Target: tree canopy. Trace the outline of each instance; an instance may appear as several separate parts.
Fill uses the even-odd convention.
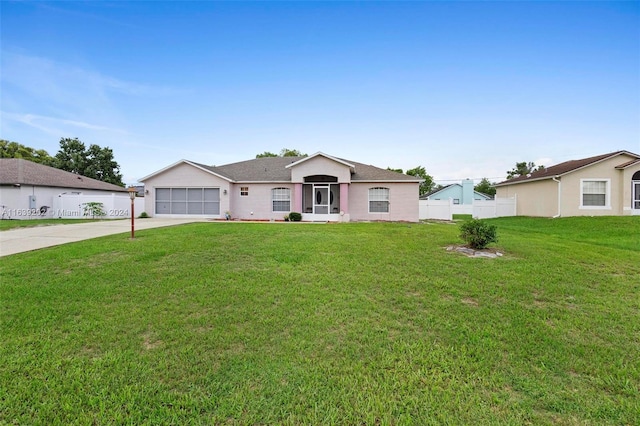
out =
[[[526,175],[536,171],[543,170],[545,166],[536,166],[534,162],[518,162],[512,170],[507,172],[507,179],[510,179],[521,176],[526,176]]]
[[[389,167],[388,166],[387,170],[392,171],[399,173],[405,173],[402,171],[404,170],[400,168],[396,169]]]
[[[47,151],[42,149],[38,150],[15,142],[4,140],[0,140],[0,158],[19,158],[45,165],[54,167],[55,159],[49,155]]]
[[[78,138],[60,138],[60,150],[53,158],[45,149],[38,150],[15,142],[0,140],[0,158],[20,158],[45,165],[117,185],[124,186],[120,172],[120,167],[114,158],[113,151],[109,148],[91,144],[88,149]]]
[[[84,143],[77,138],[62,138],[60,141],[60,149],[55,157],[57,168],[109,183],[124,186],[119,164],[115,161],[112,149],[91,144],[87,150]]]
[[[296,157],[298,156],[303,157],[307,157],[307,154],[303,154],[301,151],[294,149],[290,149],[284,148],[279,152],[281,153],[277,154],[267,151],[264,152],[256,155],[256,158],[273,157]]]
[[[490,181],[486,178],[482,178],[482,179],[474,188],[474,190],[478,192],[489,196],[494,197],[496,193],[496,189]]]
[[[419,192],[420,196],[424,195],[432,191],[435,187],[435,183],[432,176],[428,174],[423,166],[418,166],[414,168],[407,170],[405,174],[421,178],[424,180],[420,183]]]

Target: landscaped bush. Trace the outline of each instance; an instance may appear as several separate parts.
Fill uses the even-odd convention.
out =
[[[149,218],[149,216],[146,212],[142,212],[139,217],[140,218]]]
[[[302,214],[297,212],[290,212],[288,216],[289,221],[301,221],[302,217]]]
[[[496,226],[489,224],[482,220],[476,219],[472,219],[463,223],[460,228],[461,230],[460,236],[472,249],[485,249],[490,243],[497,242]]]
[[[95,219],[95,217],[102,217],[108,214],[105,212],[103,203],[99,202],[88,202],[83,204],[83,216],[90,216]]]

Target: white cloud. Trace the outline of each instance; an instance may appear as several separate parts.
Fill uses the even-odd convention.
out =
[[[70,128],[78,128],[99,131],[104,131],[124,134],[128,133],[125,130],[78,121],[45,116],[32,114],[22,114],[2,112],[3,119],[20,123],[40,130],[47,133],[55,135],[66,134],[73,132]]]

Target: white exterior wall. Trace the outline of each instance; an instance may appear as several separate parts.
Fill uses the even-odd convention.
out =
[[[291,168],[291,181],[294,183],[303,183],[306,176],[321,175],[335,176],[338,180],[338,183],[351,183],[351,175],[350,168],[346,165],[321,156],[317,156]]]
[[[57,199],[60,194],[65,194],[80,193],[84,196],[85,200],[92,196],[96,196],[96,201],[100,201],[98,198],[106,196],[109,197],[126,197],[128,201],[130,196],[125,192],[117,192],[86,189],[78,189],[58,187],[49,187],[26,185],[21,185],[20,187],[10,186],[4,186],[0,187],[0,203],[13,219],[59,218],[64,216],[60,212],[56,212],[54,207]],[[35,196],[35,210],[31,209],[29,200],[30,196]],[[40,215],[40,208],[43,206],[48,206],[46,215]],[[80,218],[85,218],[81,214]]]
[[[290,183],[239,183],[233,185],[229,195],[232,208],[231,213],[232,219],[253,220],[282,221],[289,212],[272,212],[272,205],[271,190],[274,188],[286,188],[290,189],[291,195],[291,200],[290,205],[292,210],[295,205],[294,185]],[[248,196],[241,196],[240,191],[241,187],[248,187]]]
[[[399,183],[378,182],[362,183],[357,183],[349,184],[349,208],[350,220],[355,221],[398,221],[419,222],[419,184],[415,182]],[[390,205],[389,206],[389,213],[369,213],[369,188],[382,187],[389,188]]]
[[[156,188],[191,188],[195,187],[220,188],[220,215],[212,215],[211,218],[219,218],[224,217],[225,211],[230,210],[230,199],[229,194],[231,189],[231,185],[227,180],[197,168],[188,164],[182,163],[170,169],[149,178],[144,182],[145,186],[145,212],[150,216],[156,216],[155,209],[155,193]],[[189,217],[189,215],[158,215],[164,217],[178,217],[182,218]],[[227,194],[223,194],[226,189]],[[201,214],[197,217],[203,217]]]

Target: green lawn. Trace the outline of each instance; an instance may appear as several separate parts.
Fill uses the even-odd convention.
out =
[[[31,219],[27,220],[0,220],[0,231],[2,231],[19,228],[28,227],[46,226],[53,225],[70,224],[74,224],[99,221],[101,219]]]
[[[498,247],[507,254],[498,259],[475,259],[444,250],[447,245],[458,243],[458,224],[299,224],[202,223],[137,232],[135,241],[123,234],[1,258],[0,275],[0,424],[258,424],[317,425],[539,424],[640,425],[640,217],[547,219],[505,218],[490,221],[498,226]]]

